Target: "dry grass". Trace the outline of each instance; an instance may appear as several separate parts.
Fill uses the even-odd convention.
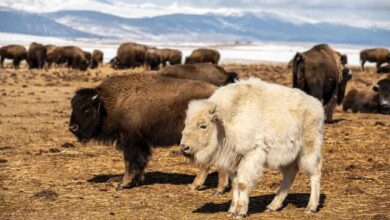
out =
[[[109,75],[123,73],[104,67],[94,71],[82,72],[69,71],[65,69],[45,71],[29,71],[24,67],[19,70],[5,69],[0,71],[0,219],[7,219],[134,219],[225,219],[231,197],[230,193],[220,196],[212,196],[213,188],[216,184],[216,175],[211,173],[206,184],[209,188],[199,192],[190,192],[185,185],[193,180],[196,169],[182,156],[178,153],[178,146],[155,149],[146,173],[145,184],[137,188],[120,191],[115,191],[115,184],[106,182],[109,177],[123,173],[123,164],[121,154],[112,147],[102,146],[92,142],[82,147],[67,130],[70,111],[70,99],[76,88],[95,85]],[[321,207],[318,213],[310,215],[303,213],[307,203],[310,189],[308,177],[304,174],[299,174],[283,209],[276,213],[264,213],[265,205],[270,202],[279,185],[280,177],[277,172],[267,171],[251,194],[250,215],[248,219],[310,219],[388,219],[390,214],[390,157],[390,116],[371,114],[358,114],[344,113],[338,110],[334,116],[338,122],[326,126],[325,143],[323,149],[324,161],[322,181]],[[241,77],[259,76],[265,80],[287,85],[291,85],[291,75],[284,65],[259,64],[249,65],[229,64],[224,68],[239,72]],[[361,88],[374,82],[380,77],[371,70],[367,74],[354,67],[354,78],[351,86]]]

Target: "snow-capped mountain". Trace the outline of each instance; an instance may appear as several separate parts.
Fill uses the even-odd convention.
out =
[[[382,46],[390,45],[390,30],[375,28],[360,28],[331,23],[319,23],[307,21],[303,19],[290,20],[276,14],[264,12],[260,13],[230,13],[226,14],[216,13],[195,14],[179,13],[138,18],[123,17],[95,11],[65,10],[43,13],[31,13],[3,8],[0,12],[0,32],[5,32],[53,36],[102,38],[124,40],[159,42],[195,42],[228,43],[239,41],[276,41],[299,42],[320,42],[350,44],[365,44]],[[79,4],[96,3],[100,8],[99,4],[112,6],[114,3],[108,0],[86,0]],[[68,2],[71,6],[74,0],[62,1],[62,9]],[[39,5],[47,1],[37,1]],[[14,4],[12,8],[18,8]],[[25,5],[23,9],[27,9]],[[115,4],[120,4],[120,1]]]

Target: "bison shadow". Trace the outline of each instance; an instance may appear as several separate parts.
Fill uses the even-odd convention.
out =
[[[272,199],[274,198],[275,194],[269,194],[265,195],[250,197],[250,200],[248,214],[252,214],[264,212],[266,210],[266,206],[271,203]],[[293,193],[288,195],[282,206],[281,210],[285,208],[288,204],[292,204],[295,208],[305,208],[307,205],[309,200],[310,194],[306,193]],[[230,206],[231,201],[218,204],[212,202],[204,204],[203,206],[193,211],[193,213],[201,213],[206,214],[222,212],[227,212]],[[321,194],[319,204],[318,210],[322,208],[326,198],[326,194]]]
[[[196,176],[192,175],[177,173],[168,173],[155,171],[153,172],[146,172],[144,178],[142,185],[165,184],[182,185],[187,184],[191,184]],[[115,178],[122,179],[123,174],[102,174],[100,175],[96,175],[92,178],[87,181],[91,183],[103,183],[108,182],[111,178]],[[209,174],[205,182],[205,189],[216,187],[218,183],[218,172],[214,172]]]

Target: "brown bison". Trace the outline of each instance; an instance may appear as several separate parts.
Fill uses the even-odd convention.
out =
[[[83,144],[93,139],[106,143],[115,143],[117,148],[124,152],[125,174],[117,189],[123,189],[141,184],[145,168],[151,154],[151,147],[158,146],[169,146],[180,143],[181,132],[184,127],[185,112],[190,100],[210,97],[216,87],[207,83],[193,80],[177,79],[155,75],[133,74],[110,77],[95,88],[86,88],[78,90],[71,101],[72,112],[70,119],[69,129]],[[204,182],[206,167],[195,179],[194,184],[198,186]],[[223,175],[223,180],[219,184],[218,190],[222,192],[228,184],[227,176]]]
[[[163,69],[159,73],[160,75],[168,77],[187,79],[204,81],[212,84],[218,86],[222,86],[230,83],[234,83],[238,78],[238,74],[234,72],[227,72],[221,67],[217,65],[207,64],[184,64],[180,65],[169,66]]]
[[[69,68],[77,69],[85,71],[87,69],[88,65],[88,61],[85,56],[85,52],[81,49],[79,47],[73,46],[66,46],[62,47],[58,47],[50,54],[49,55],[47,59],[48,61],[48,66],[50,67],[52,63],[54,63],[59,65],[65,63],[66,63]]]
[[[390,64],[387,64],[387,65],[379,67],[377,70],[377,73],[390,73]]]
[[[176,65],[181,64],[182,56],[182,52],[178,50],[165,48],[166,49],[159,49],[160,54],[161,58],[161,62],[164,67],[169,63],[169,65]]]
[[[379,69],[383,63],[390,62],[390,53],[388,49],[382,48],[375,48],[371,49],[368,49],[361,51],[360,56],[362,70],[366,70],[364,69],[364,65],[366,61],[371,62],[376,62],[376,68]]]
[[[82,51],[84,52],[84,56],[87,61],[87,65],[88,67],[91,63],[92,59],[92,54],[91,53],[87,51]]]
[[[346,64],[346,58],[342,56],[337,52],[336,52],[329,46],[325,44],[320,44],[303,53],[297,53],[294,58],[292,70],[293,74],[293,87],[298,88],[315,97],[321,101],[325,107],[326,119],[327,122],[332,122],[333,111],[337,104],[341,104],[343,100],[347,83],[351,78],[351,73],[349,69],[342,64]]]
[[[101,64],[103,63],[103,57],[104,55],[102,51],[100,50],[95,49],[94,51],[93,49],[92,56],[91,65],[91,69],[95,69],[96,68]]]
[[[346,111],[350,110],[354,113],[358,112],[369,113],[375,113],[390,114],[390,78],[379,80],[377,84],[371,89],[360,90],[354,89],[350,90],[347,94],[344,101],[343,106],[343,111],[348,112]]]
[[[27,62],[27,51],[23,46],[19,45],[8,45],[0,48],[0,55],[1,63],[0,61],[1,67],[2,68],[4,68],[3,63],[5,59],[12,59],[13,61],[13,66],[15,69],[19,68],[19,65],[21,61],[26,60]]]
[[[186,57],[185,61],[185,65],[186,64],[207,63],[218,64],[220,58],[220,54],[217,50],[201,48],[193,51],[190,56]]]
[[[160,66],[162,58],[160,53],[159,50],[160,49],[154,48],[150,49],[148,49],[145,54],[145,65],[146,69],[154,70],[158,70]]]
[[[42,69],[44,66],[46,61],[47,55],[47,48],[43,45],[38,43],[32,42],[29,47],[28,54],[28,62],[29,66],[31,69],[35,68]]]
[[[145,45],[134,43],[124,43],[119,46],[119,47],[117,51],[117,54],[115,62],[112,66],[113,68],[120,69],[131,68],[138,67],[143,65],[145,60],[145,54],[148,49],[152,48]]]

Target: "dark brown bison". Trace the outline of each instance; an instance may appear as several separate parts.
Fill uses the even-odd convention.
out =
[[[145,45],[134,43],[124,43],[119,46],[119,47],[117,51],[116,61],[114,66],[112,66],[113,68],[120,69],[131,68],[138,67],[143,65],[145,60],[145,54],[147,50],[147,49],[152,48]]]
[[[375,113],[390,114],[390,78],[379,80],[377,84],[371,89],[360,90],[354,89],[350,90],[347,94],[344,101],[343,106],[343,111],[347,111],[350,110],[354,113],[358,112],[369,113]]]
[[[50,67],[52,63],[58,64],[59,65],[65,63],[66,63],[68,67],[85,71],[87,69],[88,65],[88,61],[85,56],[85,52],[81,49],[79,47],[73,46],[65,46],[63,47],[58,47],[50,54],[49,55],[47,59],[48,61],[48,66]]]
[[[192,80],[178,79],[154,75],[133,74],[110,77],[95,88],[86,88],[78,90],[71,101],[72,112],[70,119],[69,130],[83,143],[93,139],[105,143],[115,143],[117,148],[123,151],[125,167],[125,173],[118,189],[126,188],[138,185],[142,182],[144,170],[151,154],[151,147],[158,146],[170,146],[179,143],[184,125],[185,111],[190,100],[206,98],[212,94],[216,87],[208,83]],[[193,184],[198,186],[204,182],[206,169],[197,176]],[[223,191],[228,184],[227,175],[219,184],[218,190]]]
[[[145,54],[145,65],[146,69],[157,70],[158,70],[161,63],[162,58],[160,53],[159,50],[160,49],[153,48],[152,49],[148,49]]]
[[[293,87],[298,88],[315,97],[321,101],[325,107],[326,119],[327,122],[332,122],[333,111],[337,104],[341,104],[343,100],[347,83],[351,78],[351,71],[341,63],[346,63],[346,58],[343,58],[339,53],[334,51],[331,47],[325,44],[320,44],[303,53],[297,53],[294,58],[292,67],[293,77]]]
[[[87,51],[82,51],[84,52],[84,56],[87,61],[87,66],[89,66],[91,64],[92,60],[92,54],[91,53]]]
[[[46,61],[47,55],[47,48],[43,45],[38,43],[32,42],[29,47],[28,54],[28,62],[29,66],[31,69],[35,68],[42,69],[44,66]]]
[[[176,65],[181,64],[182,56],[182,52],[178,50],[165,48],[166,49],[159,49],[160,54],[161,58],[161,62],[164,67],[169,63],[169,65]]]
[[[92,53],[91,68],[93,69],[98,68],[96,67],[100,66],[98,65],[103,63],[103,57],[104,55],[102,51],[100,50],[95,49],[95,51],[94,49]]]
[[[160,75],[168,77],[187,79],[204,81],[212,84],[218,86],[222,86],[227,84],[232,83],[236,80],[238,80],[238,75],[234,72],[227,72],[221,67],[217,65],[207,64],[184,64],[178,65],[169,66],[163,69],[159,73]]]
[[[27,51],[23,46],[19,45],[8,45],[0,48],[0,57],[1,61],[0,64],[1,64],[1,68],[3,68],[3,63],[5,59],[12,59],[13,61],[13,66],[15,69],[19,68],[20,62],[24,60],[28,61],[27,60]]]
[[[390,64],[387,64],[387,65],[379,67],[377,70],[377,73],[390,73]]]
[[[362,70],[366,70],[364,69],[364,65],[366,61],[371,62],[376,62],[376,68],[379,69],[383,63],[385,63],[390,62],[390,53],[388,49],[382,48],[374,48],[372,49],[368,49],[361,51],[360,56]]]
[[[201,48],[193,51],[190,56],[186,57],[185,61],[185,65],[186,64],[207,63],[218,64],[220,58],[220,54],[217,50]]]

